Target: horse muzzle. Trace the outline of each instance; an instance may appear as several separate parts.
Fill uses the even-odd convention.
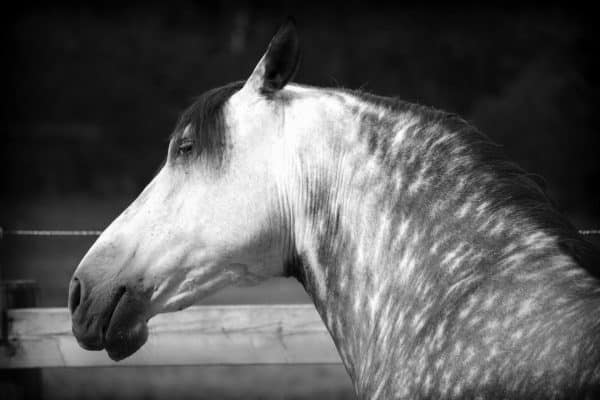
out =
[[[71,280],[69,291],[69,307],[72,318],[72,330],[80,346],[87,350],[106,350],[110,358],[116,361],[121,360],[133,354],[146,342],[148,335],[147,320],[146,316],[149,302],[147,296],[133,285],[122,284],[118,285],[111,280],[103,282],[95,282],[89,277],[82,273],[78,273]]]

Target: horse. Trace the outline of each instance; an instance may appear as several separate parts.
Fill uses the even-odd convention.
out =
[[[147,321],[158,313],[180,310],[227,285],[252,285],[275,276],[294,277],[304,286],[333,339],[359,398],[591,398],[600,393],[600,255],[555,208],[536,179],[505,157],[498,146],[459,116],[421,105],[342,88],[321,88],[291,83],[300,61],[300,42],[294,21],[289,20],[280,27],[248,79],[205,92],[181,115],[170,138],[165,163],[140,195],[105,229],[80,262],[70,282],[69,299],[73,333],[84,350],[105,350],[114,361],[134,354],[148,339]]]

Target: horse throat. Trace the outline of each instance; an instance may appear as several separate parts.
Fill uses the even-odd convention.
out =
[[[359,386],[370,381],[367,377],[374,373],[373,364],[385,360],[385,347],[381,340],[389,340],[397,317],[386,318],[381,314],[400,312],[400,299],[394,294],[401,288],[387,274],[386,269],[391,267],[389,249],[392,231],[384,232],[391,227],[384,221],[389,210],[370,209],[368,199],[362,198],[367,203],[359,206],[360,199],[332,193],[335,187],[330,181],[323,181],[311,188],[306,204],[305,215],[306,224],[300,234],[296,234],[296,249],[289,265],[289,272],[301,282],[310,296],[333,338],[346,368],[357,388],[357,392],[365,392]]]

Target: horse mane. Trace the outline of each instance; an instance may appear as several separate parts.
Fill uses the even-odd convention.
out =
[[[555,238],[557,244],[563,252],[571,257],[594,277],[600,280],[600,252],[580,235],[577,229],[563,216],[557,211],[556,206],[545,190],[545,183],[540,176],[527,172],[518,165],[508,159],[501,146],[497,144],[471,124],[456,114],[443,111],[427,106],[408,102],[397,98],[380,96],[361,91],[342,88],[338,90],[356,97],[365,102],[389,110],[391,114],[408,113],[418,116],[422,126],[438,125],[444,132],[453,134],[450,140],[455,147],[464,146],[472,163],[471,171],[484,171],[493,175],[495,181],[483,180],[474,183],[474,187],[484,187],[491,195],[490,212],[498,211],[506,206],[515,206],[530,223],[532,231],[539,230]],[[484,174],[473,174],[476,180]]]

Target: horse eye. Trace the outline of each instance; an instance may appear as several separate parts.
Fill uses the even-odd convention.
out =
[[[177,151],[177,155],[186,155],[190,153],[193,148],[193,142],[190,140],[185,140],[181,142],[180,141]]]

